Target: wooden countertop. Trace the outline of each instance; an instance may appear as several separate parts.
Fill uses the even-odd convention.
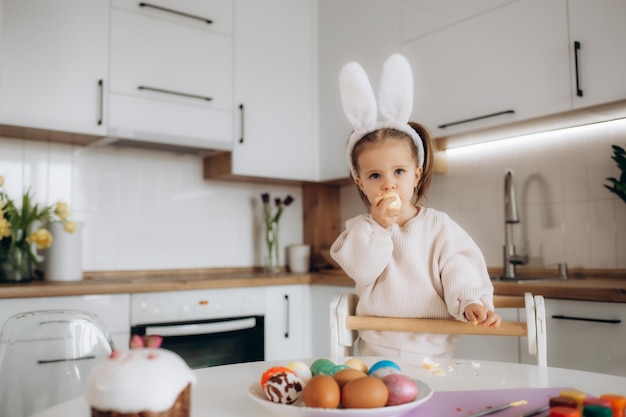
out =
[[[0,284],[0,299],[11,298],[39,297],[148,292],[264,286],[305,284],[322,285],[352,286],[354,282],[341,271],[327,270],[317,273],[293,274],[284,272],[276,275],[269,275],[253,269],[213,269],[207,270],[137,271],[103,272],[88,272],[82,281],[60,282],[38,281],[21,284]],[[606,278],[599,276],[582,277],[579,273],[575,277],[565,280],[511,282],[493,281],[495,295],[521,295],[528,291],[549,298],[612,302],[626,302],[626,279],[620,275],[608,274]]]

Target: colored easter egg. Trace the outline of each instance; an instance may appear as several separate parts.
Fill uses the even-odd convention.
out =
[[[385,367],[393,367],[397,369],[398,371],[402,371],[401,370],[398,364],[390,360],[381,360],[375,363],[369,368],[368,375],[372,375],[377,369]]]
[[[345,365],[347,365],[351,368],[367,373],[369,369],[368,365],[362,360],[358,358],[351,358],[351,359],[346,360]]]
[[[325,375],[332,376],[332,370],[336,364],[328,359],[316,359],[310,367],[313,377],[320,374]]]

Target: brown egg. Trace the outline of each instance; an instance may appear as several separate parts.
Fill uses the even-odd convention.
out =
[[[365,377],[368,375],[361,371],[355,369],[349,368],[351,369],[343,369],[333,375],[333,377],[337,382],[341,389],[347,383],[355,379]]]
[[[388,390],[386,386],[380,379],[368,375],[367,377],[355,379],[349,382],[342,388],[341,395],[341,400],[345,408],[372,408],[383,407],[387,403],[388,397]]]
[[[323,374],[319,374],[312,377],[304,387],[302,393],[302,397],[306,406],[310,407],[329,408],[336,408],[339,406],[341,397],[341,391],[339,385],[332,377]]]

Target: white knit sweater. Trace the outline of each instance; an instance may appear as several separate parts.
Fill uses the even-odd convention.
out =
[[[455,318],[465,322],[464,309],[470,303],[484,304],[493,310],[493,289],[481,251],[468,234],[446,214],[433,209],[421,207],[418,215],[401,227],[395,224],[386,230],[368,215],[360,215],[346,222],[346,229],[331,246],[331,255],[356,283],[355,289],[359,298],[356,314],[389,317],[402,317],[448,319]],[[367,331],[362,331],[358,334],[366,343],[416,354],[435,356],[450,356],[454,350],[459,337],[447,335]]]

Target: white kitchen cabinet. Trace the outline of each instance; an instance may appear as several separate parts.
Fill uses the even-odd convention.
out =
[[[110,333],[116,349],[128,349],[130,338],[130,294],[104,294],[99,295],[64,296],[50,297],[0,299],[0,327],[10,317],[16,314],[33,311],[46,310],[79,310],[93,314],[101,320]]]
[[[312,357],[317,358],[330,358],[330,303],[336,295],[354,293],[354,286],[318,285],[311,285],[311,316],[313,319],[311,323],[311,335]]]
[[[238,107],[235,119],[235,140],[232,158],[232,173],[237,175],[296,180],[315,180],[317,169],[318,147],[317,142],[316,85],[317,62],[315,6],[315,0],[272,0],[260,2],[256,0],[237,0],[235,8],[235,102]]]
[[[207,19],[210,23],[209,27],[212,32],[221,33],[227,35],[232,35],[233,30],[232,11],[232,0],[152,0],[148,2],[139,2],[135,0],[111,0],[113,7],[156,18],[194,27],[196,24],[203,28],[208,24]]]
[[[45,0],[3,0],[0,72],[0,124],[95,135],[105,134],[107,109],[106,91],[108,84],[109,15],[110,7],[109,0],[58,0],[53,2]]]
[[[232,4],[224,0],[173,2],[162,2],[148,7],[134,1],[115,0],[111,13],[110,104],[109,137],[204,149],[232,149],[233,91],[232,63]]]
[[[309,310],[309,285],[287,285],[285,286],[268,286],[266,294],[265,335],[265,360],[285,360],[306,357],[310,357],[310,338],[309,325],[310,321]]]
[[[626,376],[626,303],[597,302],[570,300],[546,299],[548,366],[574,369]]]
[[[399,52],[400,34],[398,1],[362,0],[318,0],[319,52],[319,118],[320,180],[327,180],[345,178],[349,175],[345,154],[346,143],[352,128],[346,118],[342,109],[338,84],[338,78],[341,67],[352,60],[360,63],[366,71],[376,93],[383,63],[391,54]]]
[[[454,357],[456,358],[478,360],[489,360],[518,363],[526,363],[537,364],[536,357],[530,359],[528,354],[522,356],[522,352],[528,352],[527,343],[527,337],[495,336],[467,335],[461,335],[459,344],[455,352]],[[526,321],[526,315],[524,309],[507,308],[505,309],[497,309],[497,313],[501,315],[503,321]]]
[[[601,6],[585,0],[568,0],[569,30],[569,41],[571,61],[572,98],[573,108],[581,108],[626,99],[626,83],[624,79],[626,72],[626,49],[623,44],[626,37],[626,0],[607,0],[602,2]],[[574,43],[579,42],[580,48],[576,53]],[[576,94],[579,88],[582,95]],[[576,84],[578,74],[578,87]]]
[[[506,3],[510,3],[518,0],[473,0],[469,2],[465,0],[446,0],[445,5],[439,0],[400,0],[400,6],[401,42],[406,42],[434,31],[440,30],[483,13],[489,10],[500,7]],[[441,13],[444,7],[445,12]]]
[[[415,93],[413,119],[425,123],[433,136],[438,137],[501,124],[505,124],[570,110],[569,58],[567,46],[567,12],[565,0],[546,1],[538,0],[525,0],[506,4],[441,30],[430,33],[402,45],[402,51],[412,64],[415,77]]]

